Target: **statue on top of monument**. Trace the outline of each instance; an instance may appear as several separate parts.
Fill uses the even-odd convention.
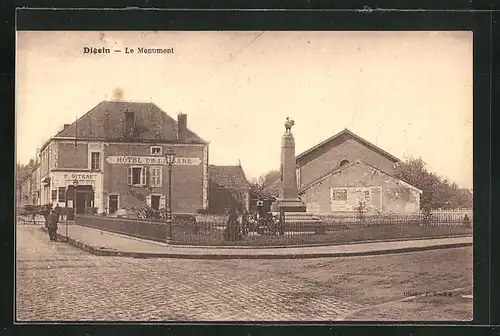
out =
[[[294,126],[294,120],[293,120],[288,117],[287,116],[286,121],[284,124],[285,128],[287,133],[290,133],[291,131],[292,126]]]

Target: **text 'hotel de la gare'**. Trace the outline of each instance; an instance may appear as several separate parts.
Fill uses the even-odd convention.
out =
[[[100,54],[122,53],[127,54],[174,54],[174,47],[164,48],[150,48],[140,47],[132,48],[128,47],[112,49],[103,47],[99,48],[93,47],[83,47],[83,54],[95,55]]]

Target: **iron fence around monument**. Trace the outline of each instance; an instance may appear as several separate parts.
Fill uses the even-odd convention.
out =
[[[438,216],[428,218],[422,215],[374,216],[368,216],[361,218],[355,215],[343,216],[332,216],[324,217],[322,223],[302,223],[298,222],[281,224],[277,223],[240,223],[234,224],[202,222],[178,224],[174,226],[173,235],[173,240],[176,244],[191,245],[207,245],[228,246],[232,245],[249,246],[278,246],[328,244],[345,244],[359,242],[447,237],[459,236],[472,234],[472,226],[471,221],[465,221],[461,214]]]
[[[473,223],[473,218],[472,211],[466,210],[464,211],[432,211],[428,213],[423,212],[403,214],[393,214],[389,213],[383,214],[344,213],[336,214],[329,214],[317,215],[323,222],[334,225],[339,224],[349,224],[353,225],[360,224],[376,224],[380,225],[409,224],[416,224],[430,226],[443,226]]]
[[[448,237],[468,235],[472,234],[472,218],[468,221],[464,221],[462,214],[428,217],[413,214],[407,215],[366,216],[362,218],[353,214],[341,216],[322,216],[322,223],[304,223],[298,222],[281,224],[275,221],[257,221],[230,223],[219,221],[201,221],[195,217],[174,219],[172,226],[172,243],[179,245],[208,246],[293,246],[323,244],[344,244],[362,242]],[[77,224],[89,227],[157,241],[165,241],[167,224],[160,220],[147,220],[116,218],[100,216],[78,216]]]

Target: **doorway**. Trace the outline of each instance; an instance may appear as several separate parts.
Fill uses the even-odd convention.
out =
[[[108,204],[109,209],[109,213],[112,214],[116,213],[118,209],[118,195],[109,195],[109,206]]]
[[[75,211],[77,214],[81,214],[85,213],[85,210],[87,201],[86,199],[87,193],[81,192],[77,192],[76,194]]]
[[[92,209],[94,206],[94,192],[92,186],[88,185],[81,185],[76,188],[75,213],[80,214],[86,214],[89,210],[92,215]]]
[[[160,204],[160,196],[156,195],[152,195],[151,198],[151,208],[156,209],[154,210],[159,210]]]

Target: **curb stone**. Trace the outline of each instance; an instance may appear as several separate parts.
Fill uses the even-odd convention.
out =
[[[412,247],[388,249],[386,250],[354,252],[329,252],[294,254],[275,254],[271,253],[267,254],[222,254],[216,253],[194,254],[170,253],[131,252],[120,251],[102,248],[98,248],[72,238],[66,238],[63,234],[57,233],[58,239],[65,241],[69,244],[95,255],[102,256],[113,256],[149,259],[150,258],[166,258],[189,259],[203,259],[216,260],[239,259],[307,259],[316,258],[339,257],[347,257],[364,256],[381,255],[424,251],[442,249],[472,246],[473,243],[453,243],[449,244],[420,247]],[[42,230],[46,231],[47,229],[43,227]]]
[[[185,249],[194,248],[217,249],[229,248],[234,249],[273,249],[296,248],[321,247],[331,246],[363,244],[368,243],[391,242],[413,241],[418,240],[428,240],[435,239],[456,238],[469,237],[473,234],[462,234],[458,235],[444,235],[425,237],[416,237],[392,238],[386,239],[364,240],[339,243],[327,243],[292,245],[275,245],[269,246],[265,245],[198,245],[180,244],[173,242],[170,246],[178,248],[187,248]],[[134,234],[129,234],[112,230],[103,229],[85,225],[77,224],[77,225],[94,230],[100,230],[112,234],[129,237],[133,239],[140,239],[155,242],[159,242],[164,243],[164,240],[160,239],[154,239]]]

